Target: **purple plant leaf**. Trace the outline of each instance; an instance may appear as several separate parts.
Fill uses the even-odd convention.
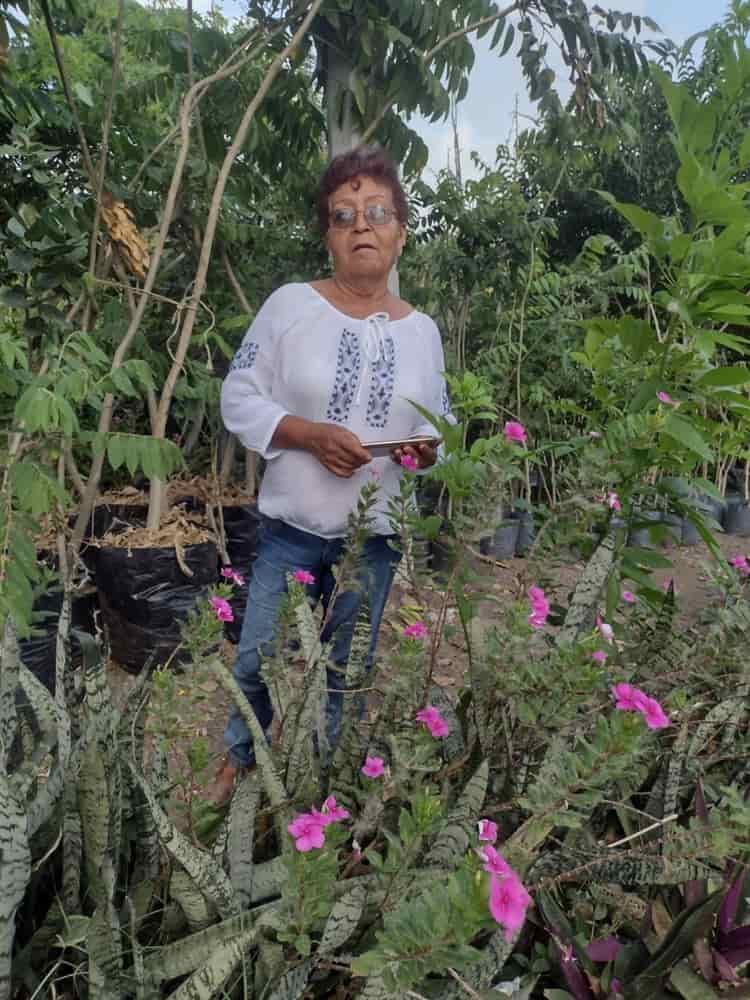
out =
[[[568,988],[577,1000],[596,1000],[588,979],[582,971],[574,955],[572,945],[566,947],[562,946],[560,942],[556,940],[559,957],[560,967]]]
[[[591,960],[597,962],[608,962],[614,960],[622,947],[621,943],[617,937],[610,935],[610,936],[593,940],[586,946],[586,953]]]
[[[730,886],[723,899],[718,916],[718,923],[720,935],[728,934],[734,927],[739,903],[742,896],[742,891],[746,870],[743,866],[735,881]]]
[[[739,928],[735,929],[721,936],[720,943],[720,951],[724,958],[734,967],[750,960],[750,924]]]
[[[735,984],[741,981],[737,975],[731,963],[727,960],[723,954],[715,949],[711,949],[715,967],[722,980]]]

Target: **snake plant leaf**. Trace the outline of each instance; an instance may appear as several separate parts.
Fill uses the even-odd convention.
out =
[[[234,701],[250,731],[253,741],[259,775],[272,806],[279,808],[283,806],[286,800],[285,789],[276,769],[263,729],[247,699],[233,676],[217,657],[208,661],[208,665],[221,684],[232,696]]]
[[[283,857],[279,857],[254,865],[251,900],[253,904],[274,898],[279,896],[284,882],[287,876],[287,870]]]
[[[108,898],[101,876],[105,860],[110,853],[111,843],[110,823],[111,819],[110,792],[107,770],[107,762],[96,744],[90,744],[84,749],[79,780],[78,797],[87,881],[91,892],[99,905]]]
[[[243,909],[250,905],[252,897],[254,864],[253,860],[255,825],[260,792],[257,777],[251,774],[240,783],[231,803],[228,822],[227,852],[230,878],[238,905]]]
[[[609,576],[614,567],[616,539],[614,532],[610,532],[603,538],[588,562],[576,586],[562,626],[557,636],[557,645],[561,647],[574,644],[582,634],[593,629],[597,610]]]
[[[692,971],[686,960],[677,965],[672,971],[669,978],[670,983],[684,1000],[716,1000],[717,994],[704,979]]]
[[[191,931],[199,931],[213,923],[215,919],[215,911],[208,903],[205,897],[185,870],[181,866],[175,864],[171,873],[169,884],[169,894],[181,907]]]
[[[672,814],[676,809],[683,769],[688,757],[686,751],[689,733],[689,723],[685,721],[672,747],[666,776],[663,806],[663,817]]]
[[[300,965],[286,972],[276,986],[273,992],[269,994],[268,1000],[300,1000],[304,993],[315,965],[314,959],[308,959]]]
[[[695,729],[687,754],[688,759],[697,761],[708,740],[720,734],[728,723],[732,721],[736,714],[745,710],[745,699],[738,692],[737,696],[723,700],[711,708],[699,725]]]
[[[111,903],[106,903],[97,907],[88,925],[86,940],[86,949],[89,959],[89,996],[94,1000],[120,1000],[123,994],[122,973],[123,964],[121,934],[118,918]]]
[[[367,977],[363,990],[358,994],[358,1000],[403,1000],[407,993],[397,990],[387,985],[382,975],[376,974]]]
[[[15,628],[11,617],[7,616],[4,627],[2,643],[0,647],[0,770],[7,770],[10,758],[10,752],[17,733],[16,691],[19,683],[20,663],[20,656]]]
[[[129,764],[130,770],[145,799],[154,820],[159,837],[167,853],[186,870],[198,888],[215,907],[219,914],[224,917],[230,915],[236,906],[231,884],[224,870],[206,853],[193,846],[186,836],[177,829],[160,806],[150,786],[135,769],[134,765]]]
[[[248,955],[254,939],[254,932],[248,932],[234,940],[220,944],[213,952],[210,958],[173,992],[169,994],[170,1000],[210,1000],[228,995],[224,989],[225,984],[242,963],[249,965],[248,978],[252,977],[252,964]]]
[[[660,990],[663,977],[689,953],[695,940],[704,935],[711,926],[716,912],[719,908],[723,897],[721,891],[717,891],[696,906],[682,912],[674,922],[668,934],[649,962],[636,978],[626,985],[624,993],[626,1000],[651,1000]]]
[[[345,807],[352,809],[355,805],[357,790],[359,786],[359,770],[363,761],[363,745],[360,721],[363,695],[356,693],[363,685],[366,674],[366,663],[371,643],[371,626],[366,602],[363,601],[356,622],[346,671],[342,710],[342,723],[338,741],[333,754],[329,789]]]
[[[520,933],[520,929],[513,934],[510,940],[506,940],[504,931],[496,929],[482,951],[479,959],[468,966],[462,973],[462,977],[470,988],[475,991],[486,990],[495,978],[499,976],[512,954]],[[464,1000],[467,995],[465,988],[456,982],[449,982],[437,996],[436,1000]]]
[[[13,793],[7,775],[0,769],[0,1000],[11,1000],[11,957],[15,932],[15,922],[16,912],[23,898],[31,873],[26,818],[19,802]]]
[[[332,953],[339,949],[351,936],[356,929],[362,916],[367,899],[366,887],[362,883],[355,882],[350,891],[336,901],[327,919],[318,948],[318,954]]]
[[[454,868],[468,849],[472,829],[475,825],[483,807],[486,794],[488,778],[488,762],[483,761],[464,788],[427,854],[425,865],[443,865],[449,868]]]
[[[170,980],[190,974],[207,962],[220,946],[240,939],[243,943],[243,947],[248,948],[253,944],[257,933],[246,914],[241,914],[223,921],[168,945],[156,948],[144,954],[144,975],[146,979],[158,983]]]

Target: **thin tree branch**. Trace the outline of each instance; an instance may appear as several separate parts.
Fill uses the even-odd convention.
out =
[[[102,130],[102,144],[101,148],[98,174],[94,191],[95,197],[95,212],[90,244],[89,265],[89,273],[93,276],[96,272],[97,242],[101,216],[101,202],[106,174],[107,160],[109,149],[109,138],[113,116],[116,91],[119,73],[121,45],[124,20],[125,0],[118,0],[118,9],[114,40],[112,69],[110,87]]]
[[[193,4],[192,0],[187,0],[186,19],[187,51],[187,55],[188,77],[189,87],[193,86],[195,81],[194,64],[193,23]],[[195,119],[200,149],[205,160],[207,155],[205,139],[200,112],[196,102],[195,113]]]
[[[52,45],[55,60],[63,87],[64,94],[76,127],[84,165],[93,193],[97,190],[96,174],[79,113],[70,86],[62,56],[56,31],[51,14],[48,0],[39,0],[48,34]]]
[[[295,16],[291,15],[278,25],[241,59],[242,54],[255,36],[251,35],[227,59],[212,76],[205,78],[196,85],[194,108],[198,106],[212,84],[235,74],[262,51],[274,37],[286,28]],[[145,158],[130,183],[131,190],[136,190],[146,168],[155,157],[181,133],[181,124],[179,120],[177,125],[163,138]]]
[[[468,35],[505,17],[519,9],[521,0],[515,2],[503,10],[493,15],[489,15],[466,27],[452,32],[430,49],[423,53],[421,57],[422,64],[426,66],[446,46],[460,37]],[[361,144],[369,143],[385,116],[397,102],[397,98],[395,97],[385,103],[362,135]]]
[[[251,307],[237,278],[228,256],[225,246],[221,246],[221,260],[231,286],[244,312],[248,314],[252,313]]]
[[[324,0],[313,0],[305,17],[290,41],[274,59],[265,76],[244,114],[239,127],[222,163],[212,196],[189,308],[186,313],[176,350],[173,363],[162,390],[154,436],[158,438],[164,437],[168,415],[177,380],[182,370],[195,323],[198,307],[205,289],[209,265],[223,196],[232,167],[244,144],[251,124],[257,111],[289,56],[293,53],[308,30]],[[151,479],[151,485],[147,529],[158,527],[160,517],[163,482],[158,479]]]

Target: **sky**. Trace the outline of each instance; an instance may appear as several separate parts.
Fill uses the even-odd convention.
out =
[[[477,58],[471,74],[468,95],[458,106],[459,140],[462,152],[462,169],[464,178],[475,176],[470,157],[471,150],[476,151],[483,160],[493,164],[497,145],[512,137],[514,128],[514,112],[517,102],[519,114],[534,117],[534,107],[528,100],[519,62],[514,56],[516,43],[502,59],[488,49],[491,32],[476,44]],[[729,7],[729,0],[618,0],[617,9],[647,16],[656,21],[666,36],[679,43],[721,19]],[[452,159],[453,137],[450,122],[431,123],[416,117],[410,123],[425,139],[430,152],[426,179],[447,165],[449,153]],[[246,7],[241,0],[214,0],[227,16],[239,15]],[[559,89],[562,97],[569,91],[560,61],[550,64],[559,73],[561,82]],[[194,0],[194,9],[209,9],[211,0]],[[518,125],[521,130],[529,124],[528,118],[521,118]],[[605,8],[611,6],[606,0],[598,0]]]

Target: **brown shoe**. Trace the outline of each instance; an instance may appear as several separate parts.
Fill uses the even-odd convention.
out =
[[[243,770],[232,763],[230,758],[227,757],[224,763],[218,772],[208,796],[213,805],[219,808],[225,807],[231,800],[238,775]]]

